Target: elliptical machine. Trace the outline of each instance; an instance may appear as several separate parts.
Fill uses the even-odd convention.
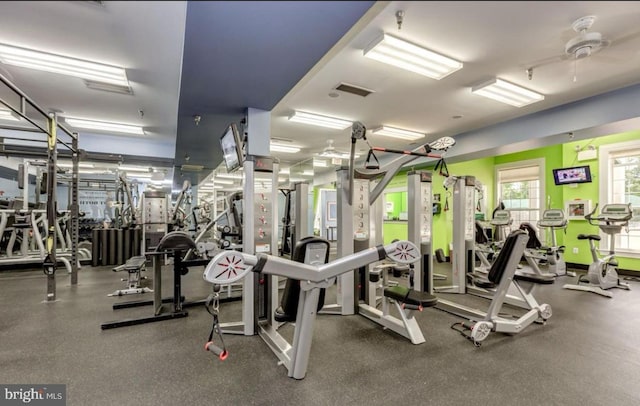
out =
[[[620,282],[617,271],[618,262],[615,258],[615,235],[620,233],[623,227],[628,226],[629,221],[632,217],[631,204],[607,204],[603,206],[599,215],[594,216],[598,206],[597,203],[594,210],[585,216],[591,225],[596,225],[606,234],[610,235],[610,242],[609,255],[601,258],[598,256],[594,241],[601,241],[600,235],[592,235],[578,234],[578,240],[588,240],[593,261],[590,265],[587,274],[579,277],[577,285],[567,284],[563,286],[563,288],[590,292],[611,298],[612,294],[606,290],[612,288],[618,288],[630,290],[630,286],[626,283]],[[591,286],[578,285],[584,283]]]

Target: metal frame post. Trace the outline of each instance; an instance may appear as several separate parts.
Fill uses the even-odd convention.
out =
[[[55,275],[57,262],[56,255],[56,230],[55,226],[57,221],[56,181],[57,139],[57,131],[56,118],[55,114],[48,117],[47,149],[48,153],[47,166],[48,170],[47,187],[47,225],[46,248],[47,254],[43,264],[44,273],[47,275],[47,292],[46,301],[50,302],[56,300],[56,284]],[[28,203],[27,199],[24,204]]]
[[[79,216],[78,193],[79,167],[78,138],[78,133],[73,134],[77,137],[72,140],[72,166],[73,164],[69,206],[71,217],[70,221],[71,223],[71,284],[76,286],[78,282],[79,261],[78,258],[79,230]]]
[[[294,185],[295,193],[294,222],[295,227],[292,237],[291,247],[292,251],[297,241],[307,236],[312,235],[312,233],[308,226],[309,206],[308,202],[309,184],[305,182],[299,182]]]
[[[414,270],[414,290],[433,294],[433,263],[432,240],[432,179],[431,172],[415,171],[407,173],[408,183],[408,217],[410,220],[408,223],[408,240],[412,242],[420,249],[421,257]]]

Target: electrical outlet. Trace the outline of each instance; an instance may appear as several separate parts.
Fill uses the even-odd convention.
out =
[[[575,247],[573,249],[573,254],[578,254],[579,252],[579,248]]]

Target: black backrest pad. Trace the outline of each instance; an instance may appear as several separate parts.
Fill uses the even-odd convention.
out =
[[[488,239],[489,240],[484,228],[480,222],[476,220],[475,223],[475,242],[479,244],[484,244],[488,243]]]
[[[492,265],[488,275],[488,280],[495,284],[499,284],[503,274],[505,270],[510,257],[516,245],[518,235],[522,233],[522,231],[516,230],[510,234],[505,241],[504,245],[499,254],[497,258]]]
[[[538,249],[539,249],[542,245],[539,239],[538,239],[536,231],[534,227],[529,223],[522,223],[520,227],[520,229],[526,231],[529,235],[529,239],[527,243],[527,248]]]
[[[313,236],[308,236],[299,240],[296,244],[293,251],[292,260],[298,262],[305,262],[305,255],[308,244],[326,244],[326,252],[325,257],[323,263],[327,263],[329,258],[329,248],[330,244],[328,240],[319,237]]]

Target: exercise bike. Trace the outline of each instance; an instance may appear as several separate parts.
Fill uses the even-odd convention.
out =
[[[618,288],[630,290],[630,286],[626,283],[620,282],[617,271],[618,262],[615,258],[615,235],[620,233],[623,227],[628,226],[629,221],[632,217],[631,204],[607,204],[603,206],[599,215],[594,216],[598,206],[597,204],[593,211],[585,216],[591,225],[596,225],[606,234],[610,235],[610,242],[609,255],[599,258],[594,241],[601,241],[600,235],[594,235],[578,234],[578,240],[588,240],[593,261],[590,265],[587,274],[579,276],[577,285],[567,284],[563,286],[563,288],[590,292],[611,298],[612,294],[605,290],[613,288]],[[581,283],[589,284],[589,286],[578,285]]]

